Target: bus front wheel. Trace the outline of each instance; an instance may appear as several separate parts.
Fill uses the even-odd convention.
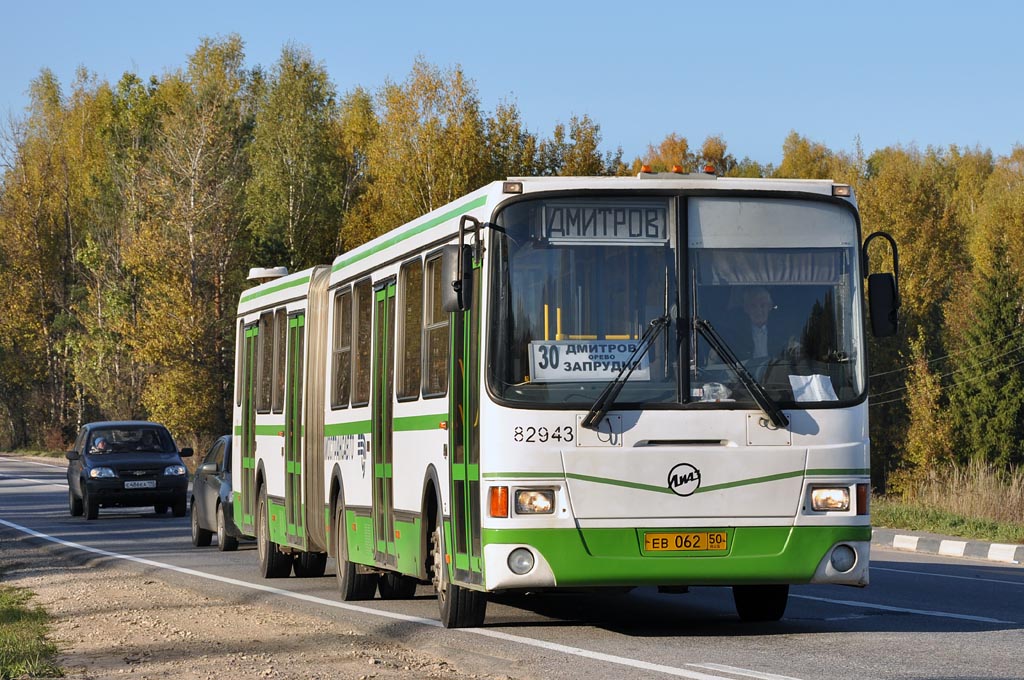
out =
[[[439,512],[431,537],[431,578],[438,597],[441,623],[447,628],[475,627],[481,625],[485,619],[487,601],[486,594],[451,583],[448,574],[447,562],[445,558],[444,538],[440,513]]]
[[[755,585],[733,586],[733,596],[737,612],[741,620],[748,622],[762,622],[777,621],[781,619],[785,611],[788,600],[789,585]]]

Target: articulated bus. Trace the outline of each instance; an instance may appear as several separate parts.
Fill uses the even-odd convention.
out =
[[[636,178],[538,177],[497,181],[335,258],[333,263],[270,279],[271,271],[253,270],[263,281],[240,295],[234,408],[234,522],[255,538],[263,577],[323,576],[330,555],[342,600],[412,597],[418,585],[433,585],[444,626],[477,626],[484,621],[488,593],[657,586],[668,592],[685,592],[687,586],[730,586],[738,615],[744,620],[777,620],[784,614],[791,583],[867,585],[870,540],[866,336],[895,333],[899,301],[896,244],[885,234],[874,234],[865,240],[851,187],[827,180],[728,179],[712,175],[641,172]],[[880,235],[890,242],[892,270],[868,275],[867,242]]]

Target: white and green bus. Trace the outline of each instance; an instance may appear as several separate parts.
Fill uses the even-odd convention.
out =
[[[573,588],[731,586],[738,613],[744,620],[776,620],[784,614],[790,583],[867,585],[870,535],[866,299],[875,335],[895,333],[898,300],[895,243],[892,273],[867,274],[866,249],[852,188],[826,180],[770,180],[644,172],[628,178],[552,177],[499,180],[336,258],[333,263],[263,281],[241,295],[239,306],[234,442],[234,520],[257,540],[260,570],[264,577],[320,576],[333,556],[342,600],[412,597],[418,584],[433,584],[444,626],[475,626],[483,622],[488,593]]]

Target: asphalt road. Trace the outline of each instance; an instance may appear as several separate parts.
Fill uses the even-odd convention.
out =
[[[0,532],[33,550],[59,543],[62,551],[85,551],[98,568],[112,560],[140,575],[241,602],[256,600],[322,617],[341,619],[363,631],[386,636],[407,647],[447,657],[466,672],[507,674],[513,678],[664,678],[787,680],[895,678],[1024,678],[1024,566],[873,549],[870,587],[802,586],[792,588],[785,619],[773,624],[744,624],[736,617],[729,589],[696,587],[687,594],[661,594],[649,587],[621,593],[502,596],[491,601],[483,628],[449,631],[438,626],[436,601],[427,587],[421,587],[415,600],[344,604],[336,598],[332,561],[324,578],[264,580],[256,576],[255,546],[245,545],[235,554],[191,547],[188,519],[154,515],[150,509],[102,509],[96,522],[68,516],[64,468],[0,456]]]

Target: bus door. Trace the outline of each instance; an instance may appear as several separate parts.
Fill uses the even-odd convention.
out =
[[[396,286],[394,278],[375,288],[374,301],[374,334],[371,442],[374,476],[373,501],[375,551],[374,558],[380,565],[397,566],[394,530],[393,468],[393,429],[395,306]]]
[[[303,356],[305,321],[305,313],[299,312],[289,316],[288,320],[286,364],[287,370],[284,411],[285,421],[285,455],[286,473],[285,497],[287,532],[288,542],[293,545],[305,545],[305,533],[302,500],[302,441]]]
[[[244,329],[244,342],[241,350],[243,354],[241,381],[243,385],[240,441],[241,447],[241,492],[239,502],[235,504],[235,520],[241,530],[249,535],[255,535],[255,449],[256,445],[255,426],[255,400],[258,335],[258,323],[254,323]]]
[[[464,583],[483,584],[481,531],[479,417],[480,335],[479,300],[482,272],[479,263],[474,262],[473,288],[470,311],[453,314],[451,364],[451,442],[450,471],[451,485],[451,528],[444,533],[449,538],[447,548],[453,556],[453,580]]]

